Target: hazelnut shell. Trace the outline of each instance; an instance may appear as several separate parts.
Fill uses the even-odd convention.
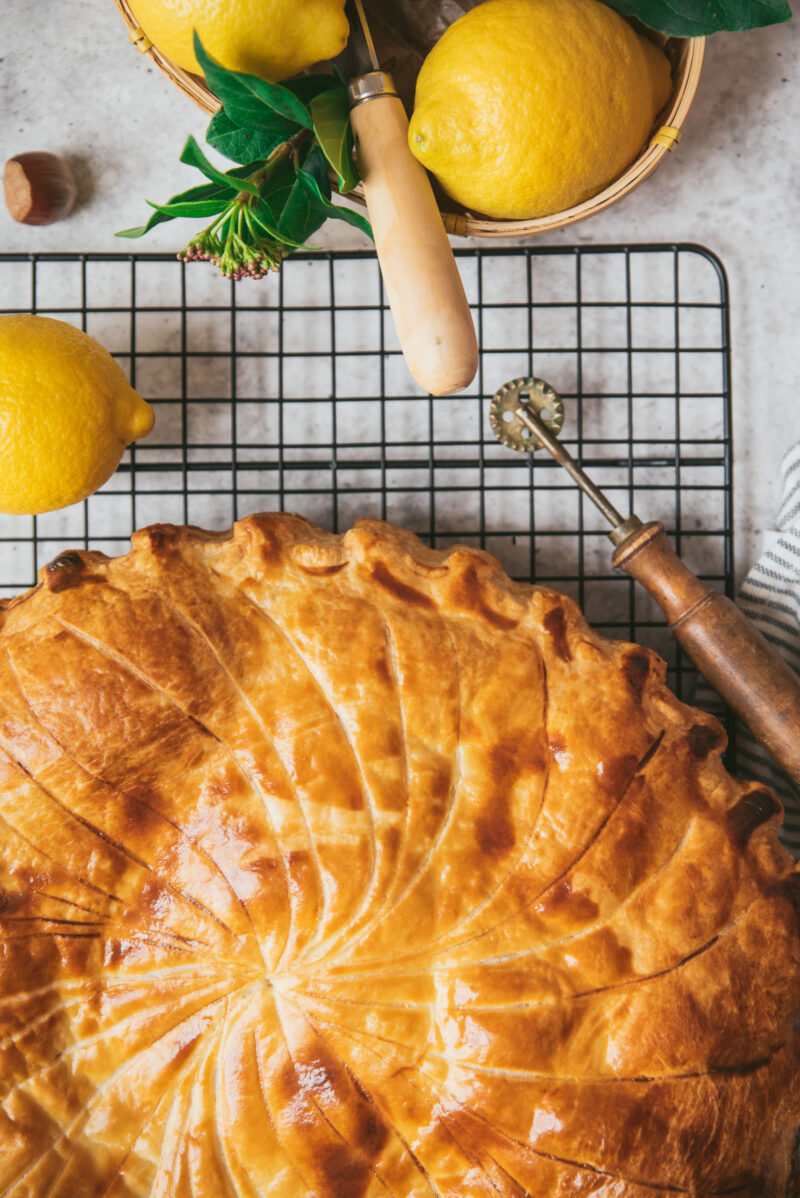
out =
[[[75,181],[69,166],[63,159],[52,153],[39,151],[23,153],[9,159],[5,165],[3,175],[5,201],[9,212],[14,220],[27,225],[44,225],[57,222],[68,215],[74,204],[77,192]]]

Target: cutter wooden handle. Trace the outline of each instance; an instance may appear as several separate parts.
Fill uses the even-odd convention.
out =
[[[402,103],[396,96],[380,95],[356,105],[350,113],[364,191],[387,296],[405,358],[415,379],[433,395],[448,395],[465,389],[474,379],[478,366],[478,347],[474,325],[463,286],[426,171],[409,152],[408,121]]]
[[[640,527],[615,550],[613,564],[640,582],[660,605],[679,644],[703,675],[796,783],[800,784],[800,678],[775,651],[734,603],[697,578],[673,551],[661,522],[651,522]]]

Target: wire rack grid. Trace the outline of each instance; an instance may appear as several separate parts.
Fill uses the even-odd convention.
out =
[[[527,374],[546,378],[565,399],[563,440],[621,511],[663,521],[688,565],[730,595],[733,585],[728,291],[723,266],[710,252],[693,244],[470,250],[457,255],[482,345],[480,373],[467,393],[441,400],[427,395],[411,380],[400,352],[375,259],[366,253],[298,254],[288,260],[278,278],[235,285],[206,268],[164,255],[0,254],[0,312],[37,312],[73,323],[105,344],[157,413],[154,433],[128,450],[116,475],[82,505],[33,518],[0,516],[0,597],[33,586],[37,569],[70,545],[124,553],[132,529],[153,522],[189,523],[219,529],[252,511],[292,509],[337,532],[365,514],[401,523],[439,549],[457,541],[494,551],[512,577],[554,586],[576,598],[598,631],[650,645],[667,657],[672,687],[687,694],[687,670],[650,598],[612,568],[603,519],[547,455],[517,455],[496,443],[488,423],[489,399],[501,384]]]

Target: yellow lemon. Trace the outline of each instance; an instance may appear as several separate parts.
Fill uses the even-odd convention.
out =
[[[0,511],[13,514],[35,514],[64,507],[87,497],[107,480],[118,465],[126,445],[152,431],[154,410],[135,392],[110,354],[91,337],[63,321],[25,314],[0,316]]]
[[[185,70],[202,74],[193,50],[193,30],[197,31],[205,49],[227,69],[256,75],[275,81],[290,77],[315,63],[338,55],[345,47],[349,32],[349,25],[344,13],[345,0],[133,0],[131,7],[138,22],[148,37],[163,54]]]
[[[449,195],[466,208],[495,218],[522,219],[562,211],[592,196],[622,172],[642,148],[656,116],[670,96],[670,67],[665,55],[600,0],[486,0],[451,25],[428,56],[419,75],[409,136],[412,153],[435,175]]]

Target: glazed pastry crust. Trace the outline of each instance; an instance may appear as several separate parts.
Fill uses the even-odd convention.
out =
[[[248,516],[228,535],[160,525],[137,533],[125,558],[67,552],[43,570],[38,588],[0,608],[0,1194],[13,1198],[336,1198],[596,1195],[641,1198],[669,1192],[785,1196],[800,1113],[800,949],[797,870],[776,839],[781,807],[762,786],[735,782],[719,761],[725,734],[713,718],[679,703],[664,685],[664,665],[653,652],[598,637],[565,595],[510,582],[492,556],[463,546],[434,553],[405,531],[368,519],[340,538],[289,515]]]

